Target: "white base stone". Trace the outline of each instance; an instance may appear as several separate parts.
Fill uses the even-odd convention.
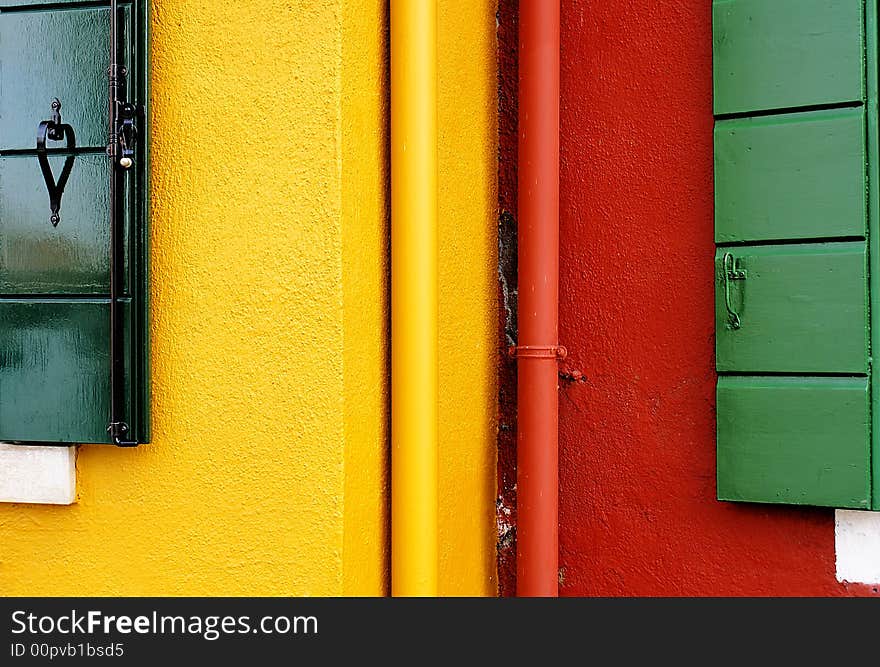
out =
[[[835,532],[836,574],[838,581],[867,584],[880,584],[880,512],[848,510],[836,510],[835,515]]]
[[[76,501],[76,447],[32,446],[22,446],[0,443],[0,502],[42,504],[69,505]]]

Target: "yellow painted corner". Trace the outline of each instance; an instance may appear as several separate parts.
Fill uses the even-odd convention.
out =
[[[348,0],[343,10],[341,161],[343,254],[345,449],[345,489],[343,593],[350,596],[371,596],[388,594],[390,557],[389,464],[389,379],[388,374],[389,274],[388,165],[387,161],[388,83],[387,0]]]
[[[497,339],[497,104],[495,0],[476,0],[467,3],[440,0],[438,35],[439,104],[440,326],[440,593],[444,595],[495,595],[497,591],[495,559],[496,431],[497,380],[496,365]]]

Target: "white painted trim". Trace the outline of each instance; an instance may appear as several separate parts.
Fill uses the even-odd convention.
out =
[[[835,510],[835,532],[836,574],[838,581],[867,584],[880,584],[880,512],[848,510]]]
[[[76,499],[76,447],[32,446],[23,446],[0,443],[0,502],[65,505],[73,504]]]

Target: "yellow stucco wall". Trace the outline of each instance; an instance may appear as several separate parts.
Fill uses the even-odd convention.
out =
[[[497,300],[497,197],[496,192],[497,140],[496,120],[497,98],[494,0],[440,0],[438,22],[439,222],[440,251],[440,425],[440,594],[445,595],[495,594],[495,521]]]
[[[0,506],[0,595],[351,595],[387,593],[388,542],[387,481],[387,60],[386,3],[382,0],[225,0],[201,4],[196,12],[186,0],[152,2],[152,340],[153,444],[132,451],[85,445],[78,454],[78,502],[71,507]],[[495,102],[494,3],[442,0],[440,6],[441,342],[441,593],[494,594],[494,542]]]
[[[342,154],[343,262],[345,433],[345,497],[343,561],[343,590],[346,595],[387,594],[390,562],[388,439],[390,434],[388,322],[390,295],[388,291],[389,253],[388,166],[386,147],[388,138],[387,117],[388,110],[387,0],[349,0],[343,3],[343,27],[341,85],[343,150]]]

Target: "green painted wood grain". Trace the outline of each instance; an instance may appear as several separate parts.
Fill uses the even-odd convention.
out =
[[[108,121],[108,64],[109,10],[102,8],[75,9],[53,11],[0,13],[0,150],[35,148],[36,133],[39,122],[51,118],[51,102],[56,96],[62,101],[62,121],[73,126],[79,147],[103,147],[107,145]],[[130,35],[131,10],[126,8],[124,12]]]
[[[866,245],[862,242],[754,246],[719,248],[716,254],[716,363],[718,372],[778,373],[866,373],[868,369],[868,334]],[[730,282],[732,301],[742,320],[741,329],[730,329],[725,306],[722,258],[725,252],[732,252],[748,273],[747,280]]]
[[[108,443],[107,425],[109,421],[109,302],[105,299],[70,301],[59,299],[46,302],[30,300],[0,300],[0,433],[5,441],[20,441],[92,443]],[[127,304],[124,308],[127,320],[131,309]],[[133,359],[129,349],[127,361]]]
[[[5,8],[33,7],[37,8],[48,5],[82,4],[84,0],[0,0],[0,12]],[[109,5],[109,0],[85,0],[97,5],[100,4]],[[130,4],[136,0],[119,0],[119,6]]]
[[[746,377],[720,377],[717,389],[717,498],[724,500],[798,504],[863,509],[869,507],[870,489],[869,451],[870,429],[868,378]]]
[[[714,0],[713,5],[713,38],[714,108],[717,115],[813,105],[860,101],[864,99],[864,28],[862,0]]]
[[[715,239],[717,243],[746,241],[800,239],[866,236],[866,162],[864,109],[856,108],[810,113],[800,113],[730,120],[715,123]]]
[[[56,228],[49,223],[49,201],[36,156],[28,155],[0,158],[0,294],[109,294],[109,200],[108,184],[110,164],[106,155],[83,154],[76,157],[62,201],[61,221]],[[55,174],[60,173],[65,156],[55,156],[49,159]],[[129,233],[126,215],[125,235]]]

